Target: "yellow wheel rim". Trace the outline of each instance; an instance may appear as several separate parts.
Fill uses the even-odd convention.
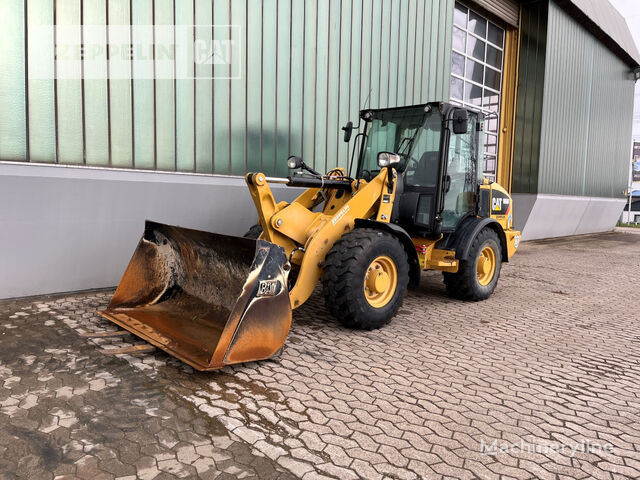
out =
[[[394,296],[396,290],[398,279],[398,275],[396,266],[393,260],[387,256],[379,256],[373,260],[367,269],[364,280],[364,289],[365,297],[370,305],[376,308],[381,308],[388,304]]]
[[[476,268],[477,270],[477,278],[480,285],[485,286],[491,282],[494,276],[496,268],[496,256],[494,250],[489,246],[485,246],[482,250],[477,260]]]

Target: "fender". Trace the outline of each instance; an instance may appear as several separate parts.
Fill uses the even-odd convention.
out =
[[[447,247],[455,250],[457,259],[462,260],[467,259],[472,242],[482,229],[486,227],[494,230],[497,234],[501,244],[502,258],[502,262],[508,262],[508,256],[506,236],[502,227],[496,220],[492,218],[469,217],[462,221],[460,226],[456,228],[456,232],[451,240],[447,242]]]
[[[414,244],[408,232],[398,225],[374,220],[357,218],[354,222],[354,228],[369,228],[381,230],[394,235],[401,243],[407,253],[409,265],[409,276],[410,284],[414,286],[419,284],[420,280],[420,267],[417,252]]]

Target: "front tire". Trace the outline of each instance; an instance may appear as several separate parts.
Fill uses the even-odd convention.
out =
[[[356,329],[370,330],[379,328],[388,323],[402,305],[409,278],[408,258],[403,246],[396,237],[388,233],[374,229],[357,229],[346,234],[338,240],[326,256],[322,280],[325,303],[330,313],[345,326]]]
[[[470,248],[468,259],[460,260],[457,274],[444,272],[443,277],[447,292],[451,297],[462,300],[478,301],[487,299],[493,292],[498,282],[501,270],[502,254],[500,241],[496,232],[489,228],[483,228],[474,239]]]

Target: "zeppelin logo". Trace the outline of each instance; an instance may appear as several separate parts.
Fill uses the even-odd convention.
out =
[[[258,297],[271,296],[275,296],[277,292],[278,288],[278,280],[263,280],[259,282],[257,295]]]
[[[335,214],[331,221],[331,223],[335,226],[344,216],[349,210],[349,205],[345,205],[339,212]]]

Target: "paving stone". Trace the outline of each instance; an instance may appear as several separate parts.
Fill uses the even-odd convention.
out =
[[[274,360],[229,367],[215,373],[198,373],[160,351],[138,355],[107,356],[101,350],[143,343],[132,336],[88,338],[79,333],[113,331],[116,327],[95,313],[109,302],[112,291],[0,301],[0,475],[9,478],[219,478],[319,479],[326,478],[485,478],[596,479],[640,478],[640,377],[640,318],[629,313],[629,302],[639,291],[640,232],[620,232],[523,244],[511,263],[503,268],[499,286],[489,301],[462,303],[446,297],[439,272],[424,272],[420,286],[410,291],[397,317],[380,331],[364,332],[345,329],[327,314],[319,291],[296,312],[286,349]],[[582,451],[585,441],[605,447]],[[564,450],[543,450],[548,445],[564,446]],[[507,451],[486,451],[494,443]]]

